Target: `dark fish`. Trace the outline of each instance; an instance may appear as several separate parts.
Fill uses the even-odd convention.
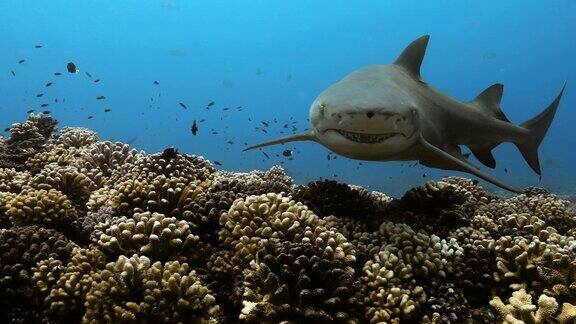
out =
[[[424,177],[422,178],[426,178],[427,176],[427,174],[425,172],[422,176]]]
[[[32,110],[28,110],[27,113],[29,114],[35,111],[34,109],[30,109]]]
[[[49,114],[52,112],[48,110],[46,110],[41,113],[45,114]]]
[[[231,140],[230,140],[228,141],[227,142],[227,143],[232,145],[233,144],[235,143]]]
[[[192,125],[191,127],[191,131],[194,136],[196,136],[198,131],[198,126],[197,128],[196,120],[194,120]]]
[[[168,148],[166,148],[161,155],[161,158],[167,161],[170,161],[178,157],[178,151],[176,148],[172,147]]]
[[[291,157],[292,155],[292,151],[287,149],[285,150],[284,150],[282,154],[283,154],[283,156],[287,157]]]
[[[9,126],[8,128],[5,128],[4,131],[6,132],[10,131],[10,130]]]
[[[89,72],[85,72],[85,73],[88,77],[92,78],[92,76]]]
[[[159,82],[158,81],[154,81],[153,84],[155,85],[159,85]]]
[[[48,87],[52,85],[53,83],[52,82],[48,82],[48,84],[47,82],[45,86]]]
[[[223,108],[224,111],[226,111],[230,109],[231,108],[225,107],[227,108]]]
[[[212,131],[211,134],[216,135],[220,134],[216,131]]]
[[[201,123],[205,121],[205,119],[202,119],[198,122]]]
[[[41,107],[46,107],[50,105],[47,103],[43,103],[45,104],[41,104]]]
[[[252,121],[250,117],[249,116],[248,121]]]
[[[95,78],[94,83],[96,83],[100,82],[100,79],[96,79]]]
[[[217,161],[213,161],[214,164],[219,166],[223,165],[221,163]]]
[[[267,133],[269,133],[264,129],[262,127],[261,131],[262,129],[262,132]]]
[[[507,168],[504,168],[504,172],[507,173],[508,173],[508,172]]]
[[[475,185],[477,185],[479,182],[479,180],[475,179],[471,181],[473,182],[472,183]]]
[[[88,116],[88,119],[93,119],[93,116],[89,115],[91,116]]]
[[[290,126],[288,124],[284,124],[283,127],[283,128],[287,128]]]
[[[35,96],[37,97],[42,97],[43,95],[43,93],[40,93]]]
[[[187,107],[184,103],[180,102],[179,104],[182,108],[187,109]]]
[[[329,152],[327,155],[327,160],[330,160],[331,159],[331,155]]]
[[[14,71],[12,70],[11,69],[11,73],[14,77],[16,75]]]
[[[55,103],[58,103],[58,98],[55,98]]]
[[[260,122],[266,127],[269,127],[269,124],[267,122],[263,121]]]
[[[35,45],[35,48],[41,48],[44,46],[42,45]]]
[[[77,73],[78,71],[77,67],[76,66],[73,62],[69,62],[67,65],[67,71],[70,73]]]
[[[59,76],[63,73],[57,72],[55,72],[54,74],[55,76]]]
[[[21,64],[25,62],[27,60],[24,59],[22,59],[17,62],[20,64]]]
[[[263,155],[268,159],[270,159],[269,155],[265,152],[263,151],[262,150]]]
[[[109,112],[112,110],[108,108],[104,110],[105,113]]]
[[[212,107],[215,103],[216,102],[212,101],[208,103],[207,106],[208,107]]]

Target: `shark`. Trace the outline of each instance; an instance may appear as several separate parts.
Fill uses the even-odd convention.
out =
[[[296,141],[312,141],[321,144],[336,154],[357,160],[380,161],[416,161],[425,166],[440,169],[458,171],[474,175],[501,188],[516,193],[522,193],[526,191],[510,185],[481,170],[479,166],[469,161],[470,153],[483,165],[493,169],[497,163],[491,151],[504,141],[515,144],[531,169],[541,176],[538,149],[552,123],[565,88],[566,82],[557,96],[547,107],[534,117],[520,124],[514,124],[505,116],[500,106],[503,93],[503,85],[498,83],[490,86],[470,101],[458,100],[434,88],[422,79],[420,70],[429,41],[429,35],[424,35],[408,45],[392,64],[368,66],[352,72],[320,93],[311,105],[309,113],[310,126],[306,131],[246,147],[243,151]],[[469,153],[462,152],[464,147],[468,147]]]

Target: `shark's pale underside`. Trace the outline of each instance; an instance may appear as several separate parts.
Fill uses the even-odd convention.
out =
[[[310,110],[311,128],[305,132],[251,146],[244,150],[296,141],[316,141],[336,153],[353,159],[379,161],[417,161],[429,167],[467,172],[510,191],[519,193],[524,191],[508,185],[484,172],[468,161],[468,155],[461,152],[461,146],[466,146],[482,164],[494,169],[496,162],[490,151],[502,142],[510,142],[515,144],[531,168],[537,173],[541,173],[538,155],[538,149],[556,113],[564,88],[550,105],[535,117],[519,125],[511,124],[499,107],[504,85],[495,84],[487,88],[473,100],[466,102],[455,99],[429,86],[420,76],[420,68],[430,36],[423,36],[412,42],[401,54],[393,64],[370,66],[353,72],[321,93],[312,104]]]

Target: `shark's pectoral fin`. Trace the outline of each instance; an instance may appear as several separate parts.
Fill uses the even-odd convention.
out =
[[[497,186],[515,193],[523,193],[523,190],[518,189],[514,187],[510,186],[491,176],[482,172],[476,167],[469,162],[464,158],[457,156],[455,156],[433,145],[424,139],[420,133],[420,143],[427,153],[433,155],[437,159],[443,160],[447,165],[451,165],[455,166],[451,169],[470,173],[476,175],[476,176]]]
[[[257,148],[274,145],[279,144],[283,144],[288,142],[301,141],[316,141],[316,137],[313,131],[308,131],[301,133],[287,136],[274,140],[253,145],[242,150],[245,151]]]

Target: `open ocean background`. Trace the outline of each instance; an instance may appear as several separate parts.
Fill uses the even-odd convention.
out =
[[[128,142],[135,148],[151,153],[173,145],[182,153],[196,154],[221,163],[221,168],[232,171],[267,169],[279,162],[300,183],[326,178],[359,185],[397,195],[427,180],[462,174],[399,163],[358,162],[341,157],[327,161],[327,149],[315,143],[293,143],[264,149],[270,160],[259,151],[241,152],[245,142],[250,144],[282,136],[283,125],[294,120],[299,132],[307,128],[308,107],[321,91],[354,70],[367,65],[391,63],[407,44],[421,35],[430,34],[431,38],[422,70],[423,77],[432,86],[460,99],[471,99],[492,83],[504,83],[503,110],[512,122],[519,123],[537,114],[551,102],[566,80],[567,88],[557,115],[540,149],[543,176],[541,181],[529,168],[513,144],[503,144],[494,151],[498,167],[488,172],[515,186],[544,186],[560,193],[572,194],[576,188],[576,112],[574,90],[576,83],[576,2],[571,0],[551,1],[303,1],[218,1],[214,0],[112,1],[54,1],[4,0],[0,3],[0,101],[1,129],[25,119],[28,109],[49,110],[62,126],[83,126],[97,131],[101,139]],[[66,73],[67,62],[74,62],[81,71],[77,74]],[[200,129],[197,136],[191,135],[190,126],[195,119]],[[293,149],[293,159],[281,155],[284,149]],[[267,134],[253,127],[262,127],[261,121],[268,122]],[[206,105],[212,101],[216,103],[207,110]]]

